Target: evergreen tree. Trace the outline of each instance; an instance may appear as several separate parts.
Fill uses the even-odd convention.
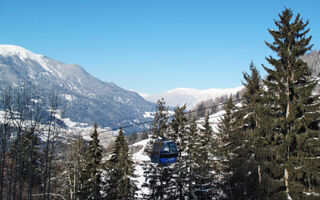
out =
[[[257,123],[258,117],[257,118],[258,112],[258,110],[260,106],[262,99],[262,81],[260,75],[253,62],[251,62],[250,67],[251,74],[250,75],[247,73],[243,73],[243,77],[245,81],[241,83],[245,86],[245,91],[243,95],[243,98],[241,110],[246,116],[244,120],[245,122],[245,127],[249,127],[252,132],[258,125],[258,121]]]
[[[261,191],[262,177],[261,167],[264,160],[263,141],[261,134],[261,117],[263,114],[264,108],[262,95],[263,91],[262,84],[262,80],[259,72],[252,61],[250,65],[250,70],[251,74],[243,73],[244,82],[241,83],[245,86],[245,91],[243,97],[242,105],[239,109],[238,126],[242,129],[244,137],[244,141],[246,141],[245,149],[243,149],[247,151],[247,163],[246,167],[245,172],[251,172],[245,177],[246,183],[246,197],[252,199],[256,199],[265,197],[266,195]]]
[[[259,72],[252,62],[250,65],[250,74],[246,73],[243,73],[244,82],[245,90],[243,97],[242,106],[238,108],[236,116],[236,125],[240,130],[242,138],[242,143],[239,160],[242,163],[240,172],[243,174],[237,177],[242,178],[242,183],[243,187],[242,193],[244,198],[254,199],[258,199],[266,196],[266,193],[260,190],[262,182],[262,176],[261,167],[264,160],[263,141],[261,133],[261,116],[263,115],[264,107],[262,101],[263,101],[262,92],[263,94],[262,85],[262,81]]]
[[[93,133],[90,135],[91,139],[87,148],[86,153],[86,161],[84,169],[81,171],[81,175],[80,179],[82,187],[79,193],[79,199],[83,200],[96,199],[102,199],[101,194],[102,187],[101,172],[102,148],[99,142],[97,128],[97,124],[95,124]]]
[[[115,142],[115,144],[112,150],[111,158],[108,163],[109,171],[108,175],[109,177],[107,193],[107,199],[127,200],[134,199],[137,188],[136,184],[132,178],[135,177],[134,173],[134,169],[133,162],[129,154],[129,148],[127,143],[124,137],[121,128]]]
[[[188,188],[186,188],[186,195],[187,193],[189,199],[197,199],[197,197],[195,193],[195,184],[196,180],[195,169],[199,166],[196,162],[198,154],[197,143],[198,145],[198,135],[199,131],[195,120],[192,120],[187,129],[186,145],[185,149],[186,155],[184,158],[186,162],[186,164],[188,168],[186,176],[187,184],[188,184]]]
[[[188,173],[187,158],[186,160],[187,154],[186,150],[187,146],[187,131],[186,124],[187,120],[185,112],[186,106],[184,105],[185,106],[175,108],[173,117],[171,122],[170,125],[169,137],[177,144],[178,150],[178,161],[172,164],[174,183],[175,184],[171,187],[175,189],[174,195],[172,195],[172,198],[176,198],[183,199],[189,195],[187,177],[188,179]]]
[[[269,193],[269,197],[275,199],[287,199],[289,196],[294,199],[306,199],[317,198],[311,194],[320,191],[319,183],[319,172],[320,164],[318,155],[320,155],[319,148],[319,104],[318,96],[313,95],[312,92],[317,82],[311,79],[311,74],[310,69],[306,63],[301,60],[301,56],[312,48],[310,44],[311,36],[307,37],[308,29],[307,30],[308,20],[305,24],[299,14],[294,18],[291,9],[285,9],[279,16],[280,19],[275,21],[278,30],[268,29],[274,40],[272,43],[265,42],[267,46],[277,54],[277,59],[271,56],[266,59],[275,69],[264,67],[268,74],[265,84],[267,89],[264,95],[267,101],[266,106],[270,108],[269,117],[272,122],[272,130],[267,137],[270,142],[271,158],[274,165],[269,168],[272,181]],[[307,192],[312,195],[307,196]]]
[[[234,105],[231,95],[224,107],[225,113],[221,119],[218,126],[218,133],[217,133],[220,144],[219,148],[217,148],[220,153],[215,153],[220,162],[217,166],[217,172],[223,174],[223,179],[221,187],[227,199],[250,199],[255,188],[254,175],[255,171],[250,159],[251,159],[252,151],[250,142],[249,133],[245,128],[249,125],[245,122],[250,114],[247,114],[237,107]]]
[[[144,176],[146,180],[142,187],[148,188],[150,192],[144,195],[144,198],[151,199],[161,199],[170,197],[172,194],[172,187],[173,183],[172,176],[172,166],[162,165],[156,164],[149,162],[145,162],[143,165],[144,172]],[[168,108],[165,104],[165,101],[162,99],[157,101],[156,111],[154,119],[152,123],[152,129],[151,133],[150,142],[147,144],[146,151],[150,156],[151,152],[153,143],[158,139],[168,138],[168,119],[169,117]]]
[[[212,134],[213,132],[209,122],[209,114],[207,113],[203,124],[194,143],[196,152],[195,153],[195,164],[193,171],[195,176],[194,178],[195,182],[193,188],[194,186],[195,195],[200,199],[211,199],[213,195],[213,191],[212,168],[212,163],[213,165],[212,158],[213,143]]]
[[[237,152],[235,152],[236,148],[239,148],[238,132],[235,131],[235,116],[234,114],[236,109],[231,96],[230,97],[227,102],[223,108],[225,112],[221,118],[218,124],[217,129],[218,130],[217,135],[217,141],[218,145],[216,151],[214,154],[219,159],[220,163],[215,167],[215,171],[223,176],[222,182],[221,182],[220,186],[224,193],[227,197],[227,199],[235,199],[235,192],[242,194],[238,192],[239,188],[237,188],[239,180],[239,178],[236,180],[235,178],[237,174],[235,175],[236,167],[241,165],[239,162]],[[240,182],[240,188],[242,185]]]

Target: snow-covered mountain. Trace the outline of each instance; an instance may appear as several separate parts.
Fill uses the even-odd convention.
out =
[[[184,104],[186,104],[188,108],[192,108],[198,103],[205,100],[212,99],[226,95],[230,95],[230,94],[234,95],[238,92],[244,88],[242,87],[235,87],[237,88],[223,89],[214,89],[216,88],[211,89],[201,90],[186,88],[179,88],[167,91],[159,94],[151,95],[144,94],[140,93],[139,94],[147,100],[155,103],[159,99],[164,98],[167,105],[173,107],[177,106],[177,105],[181,106]]]
[[[44,56],[36,54],[21,47],[12,45],[0,45],[0,79],[1,85],[0,90],[4,86],[10,86],[14,88],[22,84],[26,84],[35,87],[45,94],[52,90],[56,91],[60,95],[61,103],[67,105],[67,110],[66,117],[75,122],[86,123],[90,125],[97,121],[99,126],[106,127],[123,126],[135,122],[144,120],[143,113],[154,110],[154,104],[147,101],[134,92],[123,89],[112,83],[101,81],[87,73],[81,66],[73,64],[66,64]]]

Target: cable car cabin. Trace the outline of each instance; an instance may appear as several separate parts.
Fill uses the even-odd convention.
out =
[[[174,142],[166,140],[158,140],[154,143],[151,155],[151,162],[161,164],[168,164],[173,163],[177,161],[178,153],[176,144]]]

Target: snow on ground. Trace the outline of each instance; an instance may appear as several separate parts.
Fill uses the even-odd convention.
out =
[[[156,112],[145,112],[143,115],[144,118],[153,118],[155,113]]]
[[[6,116],[5,118],[6,114],[3,110],[0,110],[0,122],[3,123],[4,123]],[[9,117],[8,115],[7,118]]]
[[[144,194],[148,193],[148,189],[147,188],[143,188],[141,187],[142,185],[145,181],[145,179],[143,175],[144,171],[142,167],[143,161],[150,161],[150,157],[144,154],[145,148],[150,139],[146,139],[141,141],[140,141],[132,145],[131,146],[131,147],[136,146],[142,146],[142,148],[137,152],[133,154],[132,158],[135,164],[136,164],[135,169],[135,174],[138,176],[134,179],[137,181],[138,192],[138,196],[142,198],[142,194]]]
[[[310,196],[319,197],[320,199],[320,193],[312,192],[302,192],[308,196]]]
[[[130,146],[143,146],[143,148],[138,151],[139,152],[134,153],[132,158],[133,158],[134,161],[140,162],[150,160],[149,156],[145,155],[144,152],[145,148],[147,144],[150,140],[151,139],[147,139],[140,141]]]
[[[224,109],[223,111],[220,111],[209,116],[209,122],[211,126],[213,131],[216,132],[217,132],[217,125],[219,122],[221,118],[225,113]],[[202,124],[204,124],[205,120],[205,118],[201,118],[195,122],[198,124],[198,128],[203,128]]]
[[[213,131],[215,132],[219,131],[217,129],[217,126],[219,122],[220,121],[222,116],[226,113],[223,109],[222,111],[217,112],[209,116],[209,122],[211,126]],[[196,121],[197,125],[198,123],[198,128],[203,128],[202,124],[204,124],[205,118],[203,117]],[[238,103],[234,106],[238,107],[242,107],[242,103]]]
[[[91,140],[90,136],[94,129],[93,126],[86,123],[81,123],[72,121],[70,118],[61,118],[60,112],[56,111],[55,117],[60,120],[64,122],[67,127],[66,129],[61,129],[61,130],[57,136],[61,137],[62,138],[69,139],[74,137],[81,136],[86,140]],[[101,143],[104,147],[108,147],[110,143],[112,143],[116,137],[118,133],[118,131],[111,131],[109,127],[98,127],[99,138]],[[4,111],[0,110],[0,122],[4,123],[5,119],[5,114],[6,114]],[[27,126],[25,127],[31,126],[32,122],[28,120],[23,121],[23,126]],[[41,139],[46,140],[46,133],[47,132],[43,131],[44,134],[39,136]],[[46,125],[40,125],[38,130],[46,130]],[[11,120],[10,123],[14,123]],[[11,116],[6,116],[8,118]],[[14,124],[11,125],[14,126]]]
[[[63,95],[65,99],[69,101],[74,101],[72,100],[76,99],[76,97],[72,95],[68,94],[63,94],[62,97]]]
[[[94,129],[93,126],[86,123],[73,122],[70,118],[61,118],[61,116],[58,111],[58,113],[54,116],[58,119],[59,119],[64,122],[67,127],[65,134],[63,137],[72,137],[81,136],[86,140],[90,141],[91,137],[90,136]],[[102,146],[107,147],[112,142],[113,142],[118,133],[117,131],[111,131],[109,127],[98,127],[99,138],[102,145]]]

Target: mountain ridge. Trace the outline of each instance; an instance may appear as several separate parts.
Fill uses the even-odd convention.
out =
[[[39,88],[45,94],[51,90],[58,91],[62,103],[68,104],[68,111],[65,116],[75,122],[91,124],[96,122],[101,126],[106,127],[123,126],[128,125],[136,121],[140,121],[144,120],[143,114],[153,110],[155,105],[145,100],[136,93],[122,88],[113,83],[108,82],[104,82],[94,77],[84,70],[81,66],[74,64],[66,64],[42,55],[34,53],[22,47],[11,45],[0,45],[0,68],[2,85],[16,88],[22,83]]]
[[[143,93],[139,93],[140,95],[141,96],[147,100],[155,103],[158,99],[163,98],[166,102],[167,105],[171,107],[180,106],[186,104],[188,108],[193,108],[196,104],[209,99],[213,99],[226,95],[235,95],[235,94],[243,89],[243,85],[239,87],[222,89],[214,88],[201,90],[190,88],[177,88],[153,95],[148,95]]]

